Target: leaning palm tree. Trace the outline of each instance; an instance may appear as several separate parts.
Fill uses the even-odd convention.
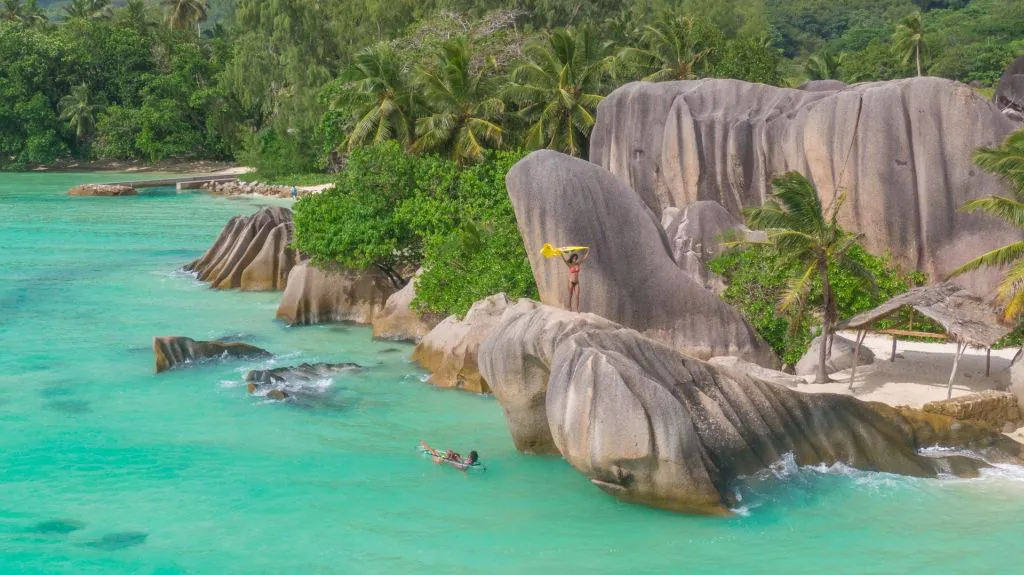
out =
[[[200,26],[201,22],[206,20],[209,9],[209,4],[208,0],[162,0],[162,3],[167,10],[168,14],[168,23],[172,28],[179,29],[189,29],[194,25],[201,36],[201,30]]]
[[[599,45],[593,33],[588,28],[560,29],[525,48],[525,62],[513,70],[511,83],[504,89],[506,97],[520,106],[520,114],[530,126],[525,135],[525,146],[531,149],[550,148],[578,157],[585,155],[588,150],[588,139],[595,122],[596,108],[603,98],[600,91],[602,77],[608,68],[609,50]]]
[[[84,84],[73,87],[71,92],[59,101],[60,119],[67,122],[79,140],[85,140],[92,133],[95,126],[96,115],[100,109],[100,106],[92,103],[88,87]]]
[[[838,224],[838,213],[846,197],[845,192],[836,197],[828,207],[823,206],[814,185],[804,176],[793,171],[773,179],[772,197],[761,206],[746,210],[748,227],[765,231],[769,241],[787,260],[799,263],[800,273],[791,279],[780,299],[777,309],[791,318],[790,328],[795,330],[801,324],[806,314],[814,288],[820,282],[822,297],[822,325],[816,382],[823,383],[829,380],[826,368],[828,345],[837,317],[837,307],[833,292],[829,268],[838,265],[852,272],[857,279],[870,286],[874,286],[874,281],[869,271],[848,256],[849,250],[856,246],[861,236],[844,231]]]
[[[408,148],[412,143],[415,129],[414,115],[416,104],[415,92],[409,85],[410,70],[403,59],[397,56],[389,44],[383,42],[363,49],[354,56],[353,63],[342,75],[342,80],[353,83],[354,91],[363,103],[356,108],[354,124],[346,141],[349,149],[368,143],[376,143],[393,139]],[[344,96],[349,97],[353,91],[345,90]]]
[[[827,49],[810,57],[805,65],[805,70],[810,80],[831,80],[839,78],[839,71],[843,61],[845,54],[835,54]]]
[[[620,50],[619,57],[622,61],[641,70],[643,81],[653,81],[684,80],[697,78],[709,69],[711,58],[715,53],[720,42],[719,33],[702,21],[689,16],[678,14],[665,17],[655,23],[644,27],[642,35],[642,47],[627,47]]]
[[[1013,197],[989,196],[967,202],[962,209],[968,212],[979,211],[1000,219],[1019,228],[1024,228],[1024,129],[1008,136],[1001,146],[994,148],[984,148],[977,150],[973,156],[974,164],[1004,180]],[[1004,319],[1010,321],[1019,318],[1024,311],[1024,241],[1017,241],[986,253],[968,262],[954,271],[951,276],[957,276],[984,267],[1009,267],[996,292],[997,301],[1004,306]]]
[[[499,121],[504,112],[504,103],[496,96],[497,88],[493,79],[494,71],[490,65],[474,71],[468,39],[463,37],[444,42],[430,64],[419,66],[417,73],[417,84],[422,93],[428,112],[416,121],[416,141],[412,149],[419,152],[435,151],[445,153],[459,164],[482,160],[487,147],[499,148],[502,144],[503,130]]]
[[[903,18],[897,25],[893,37],[893,48],[905,66],[913,59],[916,63],[917,76],[922,76],[922,53],[927,54],[928,47],[925,38],[923,18],[921,12],[915,12]]]

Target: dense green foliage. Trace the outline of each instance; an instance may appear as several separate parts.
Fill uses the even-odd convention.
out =
[[[716,77],[795,85],[809,78],[835,78],[850,82],[905,77],[919,72],[992,86],[1010,59],[1024,52],[1024,4],[1017,0],[653,0],[273,0],[3,0],[0,17],[0,169],[46,164],[62,157],[163,159],[169,157],[234,158],[255,166],[270,177],[341,166],[345,153],[360,145],[394,139],[410,151],[444,154],[459,163],[479,161],[489,150],[550,147],[584,157],[598,101],[615,87],[629,80]],[[59,103],[74,91],[83,106],[78,113],[64,112]]]
[[[778,304],[789,286],[789,281],[801,271],[798,264],[769,245],[752,245],[725,251],[709,263],[709,269],[723,276],[728,286],[722,297],[739,310],[755,329],[773,348],[786,364],[793,365],[806,353],[816,321],[812,316],[795,317],[791,314],[779,313]],[[845,266],[832,264],[829,270],[838,319],[845,319],[874,307],[916,285],[923,284],[925,279],[920,273],[904,274],[886,258],[874,256],[855,245],[847,254],[850,260],[866,270],[875,280],[876,289],[871,289]],[[822,288],[820,280],[815,280],[811,286],[807,300],[810,306],[820,308],[822,304]],[[881,327],[905,327],[910,317],[897,317]],[[919,324],[915,329],[923,329]]]
[[[504,176],[522,154],[506,152],[491,155],[486,162],[465,166],[436,155],[415,156],[405,153],[396,142],[354,149],[333,190],[302,198],[295,206],[296,248],[319,264],[361,269],[376,266],[401,286],[418,266],[425,269],[417,280],[417,305],[421,310],[447,314],[463,314],[474,301],[501,290],[513,297],[536,296],[532,275],[504,185]]]

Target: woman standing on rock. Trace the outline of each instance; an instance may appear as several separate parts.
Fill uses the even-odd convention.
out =
[[[580,290],[579,279],[581,268],[581,263],[589,257],[589,250],[584,250],[584,254],[581,259],[578,253],[574,252],[566,259],[563,254],[563,260],[569,268],[568,289],[568,309],[573,312],[573,298],[575,295],[576,301],[576,307],[575,311],[580,312],[579,305]]]

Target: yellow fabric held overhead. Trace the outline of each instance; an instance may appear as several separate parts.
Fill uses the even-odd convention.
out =
[[[541,249],[541,254],[546,257],[550,258],[573,252],[589,250],[589,247],[585,246],[565,246],[556,248],[549,243],[545,243]]]

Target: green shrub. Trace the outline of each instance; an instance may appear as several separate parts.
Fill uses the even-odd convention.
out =
[[[754,245],[746,247],[728,250],[709,262],[709,268],[723,277],[729,286],[721,296],[739,310],[755,329],[773,348],[786,364],[795,364],[806,351],[813,336],[811,326],[817,322],[814,318],[804,317],[791,329],[790,318],[777,312],[779,298],[789,279],[795,275],[798,265],[785,260],[773,247],[766,245]],[[857,245],[848,253],[851,258],[871,272],[876,281],[877,291],[868,290],[849,272],[837,266],[829,270],[839,318],[843,320],[870,309],[916,285],[923,283],[925,278],[919,273],[904,274],[888,259],[872,255]],[[910,319],[905,314],[878,324],[879,328],[902,326]],[[819,283],[812,292],[812,304],[820,307],[821,287]],[[929,331],[929,326],[919,318],[915,329]]]

